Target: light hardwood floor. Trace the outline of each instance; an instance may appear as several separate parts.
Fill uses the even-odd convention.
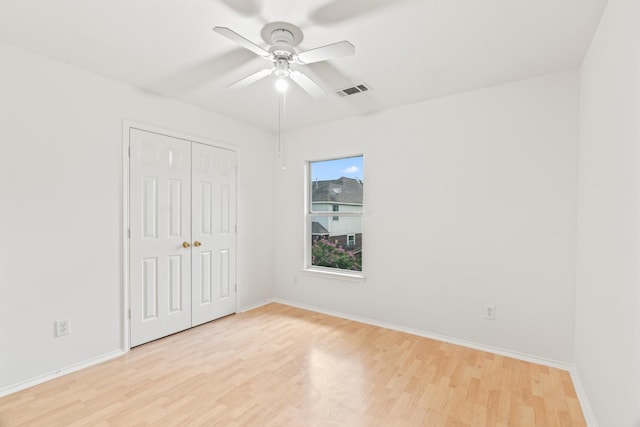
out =
[[[228,317],[136,348],[122,357],[65,376],[0,399],[0,426],[111,426],[130,425],[187,426],[196,425],[221,426],[584,426],[585,422],[568,372],[488,353],[278,304],[270,304],[252,311]]]

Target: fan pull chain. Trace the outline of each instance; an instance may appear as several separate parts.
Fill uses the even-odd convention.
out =
[[[281,134],[282,130],[282,124],[284,120],[285,116],[286,108],[286,91],[284,91],[278,99],[278,155],[281,159],[282,172],[286,171],[285,157],[284,152],[284,148],[282,144],[282,138]]]

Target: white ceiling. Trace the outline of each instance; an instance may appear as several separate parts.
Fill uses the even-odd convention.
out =
[[[213,26],[229,27],[259,45],[267,47],[259,34],[266,23],[276,21],[289,21],[303,29],[304,39],[298,48],[304,50],[347,39],[356,46],[356,55],[299,67],[323,85],[329,95],[317,101],[294,85],[287,93],[284,128],[293,128],[484,87],[576,67],[580,65],[608,0],[216,0],[3,0],[0,9],[0,41],[128,83],[148,92],[173,98],[272,130],[278,127],[278,95],[273,86],[274,76],[246,88],[230,90],[226,86],[270,64],[212,31]],[[374,91],[343,98],[336,95],[334,90],[365,81]]]

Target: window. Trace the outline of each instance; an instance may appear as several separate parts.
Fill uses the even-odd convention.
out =
[[[362,269],[362,226],[363,198],[363,155],[345,158],[308,162],[308,182],[306,222],[307,226],[306,245],[306,268],[311,270],[361,275]]]

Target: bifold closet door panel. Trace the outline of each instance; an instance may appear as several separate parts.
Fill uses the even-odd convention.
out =
[[[192,251],[192,298],[192,317],[194,326],[234,313],[236,309],[236,197],[237,187],[237,152],[202,144],[194,143],[192,147],[192,234],[195,244]]]
[[[129,212],[130,234],[130,269],[131,347],[189,328],[192,324],[191,313],[191,166],[191,142],[155,133],[134,129],[130,129],[130,195]]]

